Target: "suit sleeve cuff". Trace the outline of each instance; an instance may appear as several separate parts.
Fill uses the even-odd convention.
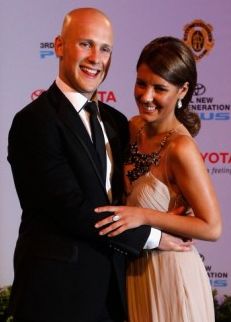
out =
[[[160,242],[161,236],[161,231],[155,228],[151,228],[151,231],[149,236],[144,246],[144,249],[148,250],[153,249],[158,247]]]

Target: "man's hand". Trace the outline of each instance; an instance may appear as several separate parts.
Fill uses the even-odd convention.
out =
[[[163,232],[162,231],[160,243],[158,249],[165,251],[189,251],[192,249],[193,241],[189,240],[187,241],[183,241],[183,239],[174,236]]]

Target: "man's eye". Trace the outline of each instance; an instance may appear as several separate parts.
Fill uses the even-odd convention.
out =
[[[104,47],[103,46],[102,51],[110,54],[112,51],[113,50],[109,47]]]
[[[82,42],[81,41],[80,46],[86,48],[90,48],[90,43],[86,42]]]

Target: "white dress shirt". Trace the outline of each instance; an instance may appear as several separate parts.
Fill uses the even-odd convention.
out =
[[[67,98],[71,103],[76,110],[80,117],[88,132],[91,138],[91,130],[89,117],[90,117],[89,113],[82,108],[88,99],[82,94],[77,92],[65,83],[58,77],[56,79],[56,84],[61,91]],[[112,200],[111,185],[111,179],[113,171],[113,161],[112,154],[108,138],[102,121],[98,115],[100,124],[102,128],[104,136],[106,147],[106,162],[107,166],[106,177],[106,190],[110,201]],[[151,232],[147,241],[143,249],[152,249],[158,247],[160,241],[161,235],[161,231],[155,228],[151,228]]]

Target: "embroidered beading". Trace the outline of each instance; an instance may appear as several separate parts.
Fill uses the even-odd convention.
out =
[[[127,160],[126,159],[125,164],[134,164],[134,168],[133,169],[128,171],[126,175],[127,175],[131,183],[132,182],[136,180],[141,176],[147,173],[152,165],[158,166],[159,165],[161,156],[160,153],[169,138],[175,130],[171,129],[161,141],[158,150],[149,154],[143,153],[141,153],[138,149],[138,143],[136,142],[132,144],[129,145]]]

